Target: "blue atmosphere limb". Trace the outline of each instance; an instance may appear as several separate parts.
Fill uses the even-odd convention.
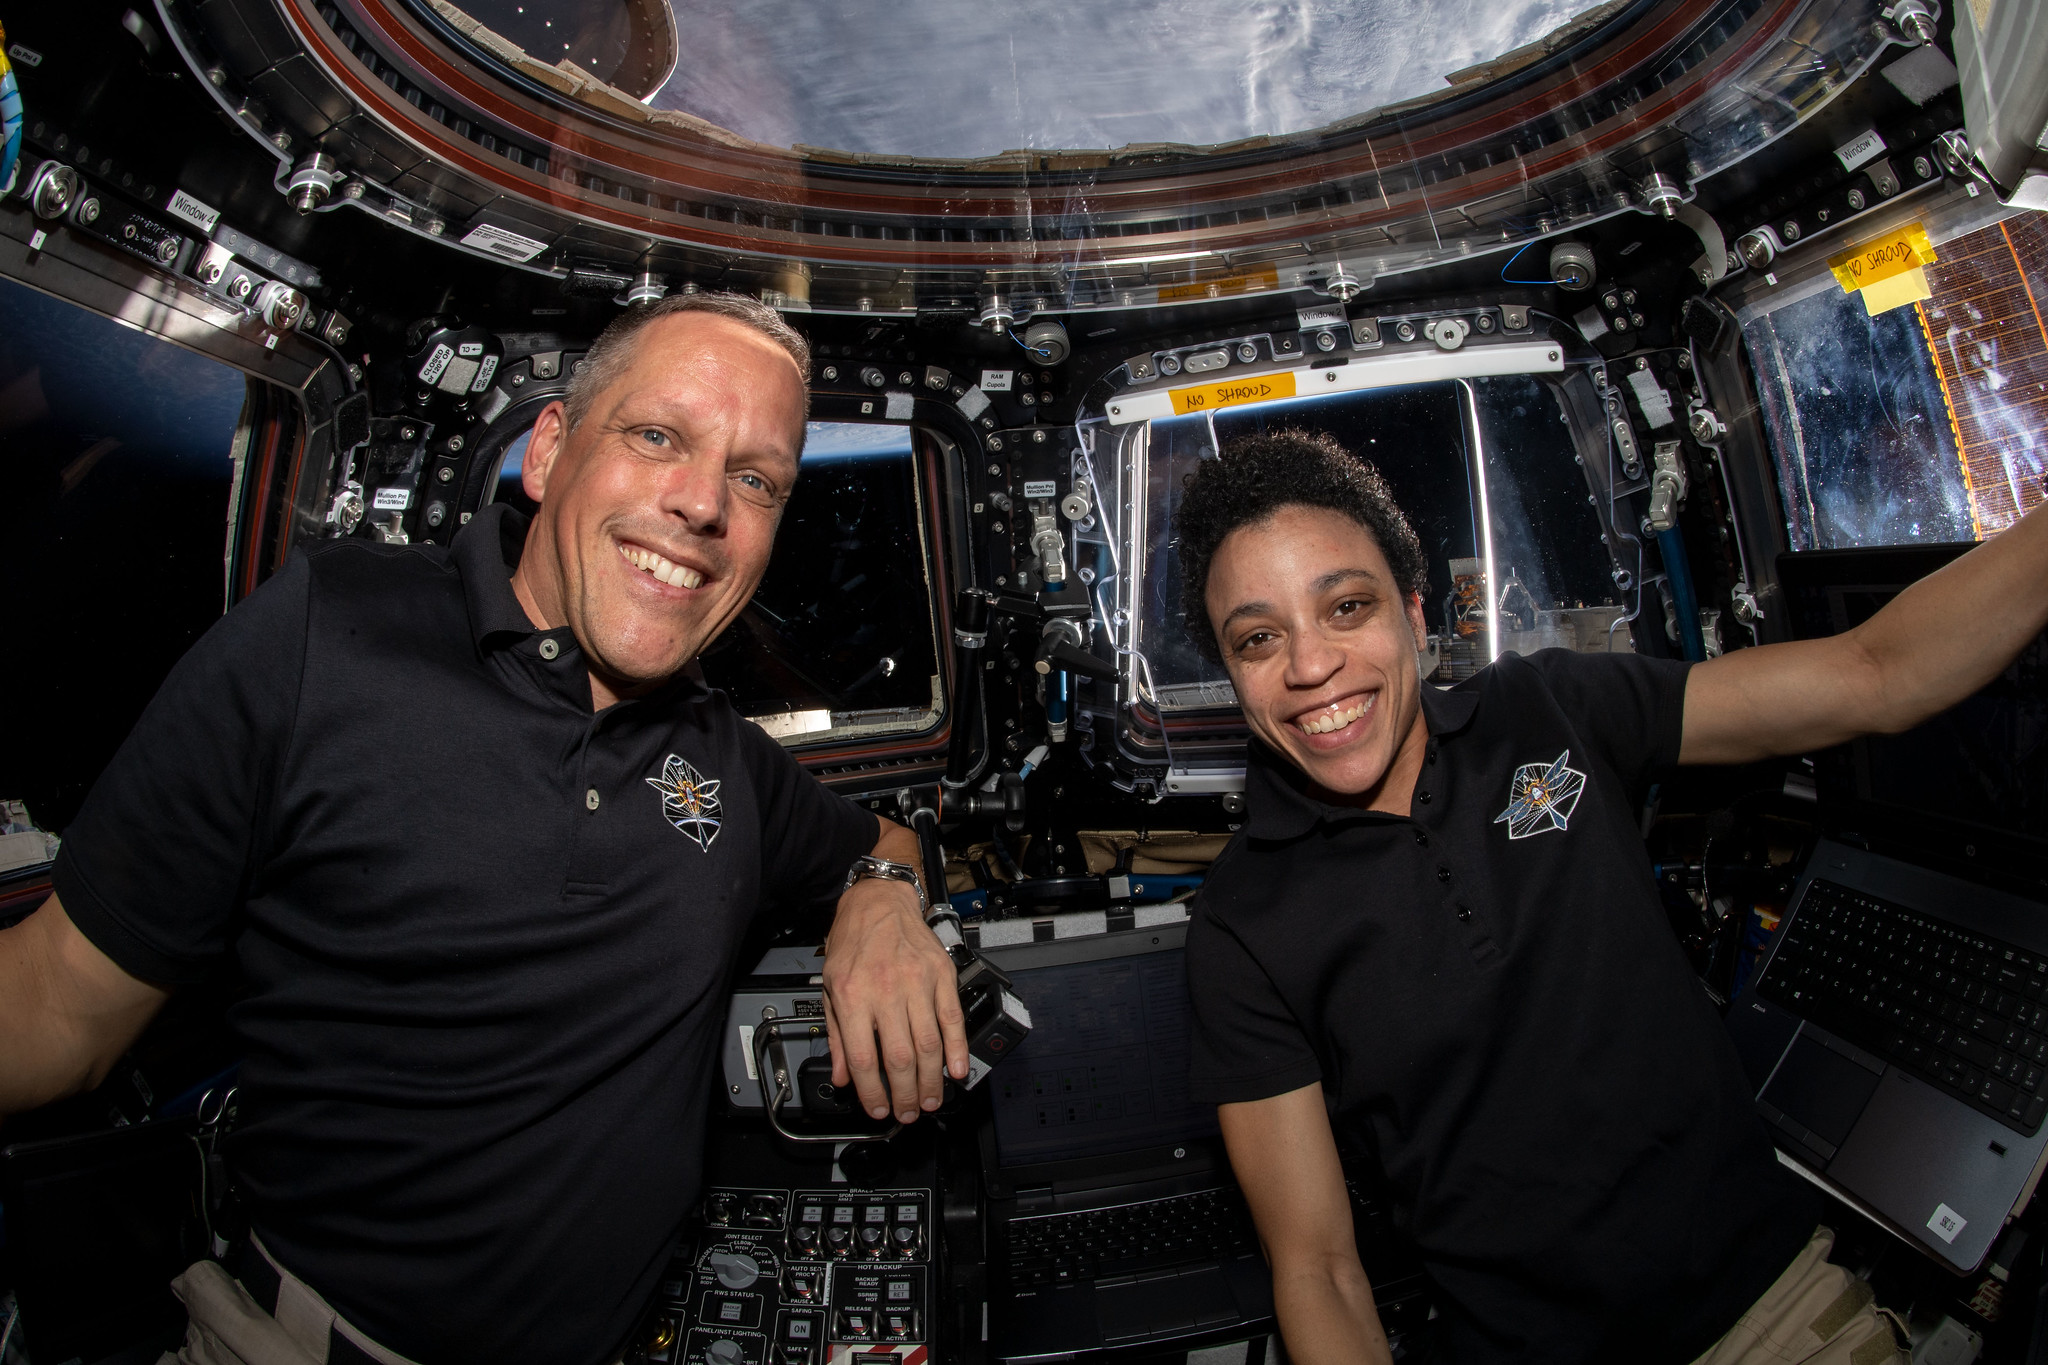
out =
[[[1687,661],[1698,662],[1705,660],[1704,638],[1701,631],[1698,606],[1685,546],[1681,534],[1675,529],[1658,533],[1657,539],[1660,552],[1672,591],[1677,613],[1679,637]]]

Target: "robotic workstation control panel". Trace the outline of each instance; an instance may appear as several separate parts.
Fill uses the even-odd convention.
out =
[[[945,1268],[945,1206],[936,1148],[948,1137],[929,1122],[889,1143],[866,1143],[839,1151],[793,1152],[758,1123],[733,1119],[717,1126],[707,1156],[707,1185],[696,1218],[662,1279],[643,1343],[644,1360],[682,1365],[918,1365],[959,1354],[941,1301]],[[968,1228],[972,1223],[972,1174],[963,1173]]]

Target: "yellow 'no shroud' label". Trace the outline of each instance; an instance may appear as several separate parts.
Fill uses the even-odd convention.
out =
[[[1292,371],[1257,377],[1229,380],[1210,384],[1171,390],[1170,397],[1175,415],[1210,411],[1230,406],[1289,398],[1297,394],[1296,380]]]
[[[1882,237],[1862,243],[1830,258],[1828,263],[1840,286],[1849,293],[1861,292],[1868,311],[1874,315],[1932,295],[1922,267],[1937,260],[1935,250],[1922,224],[1913,223]]]

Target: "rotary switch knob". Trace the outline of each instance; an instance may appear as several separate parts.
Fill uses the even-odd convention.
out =
[[[712,1253],[709,1259],[710,1268],[716,1273],[721,1285],[729,1289],[744,1289],[753,1285],[760,1276],[760,1266],[753,1257],[742,1253],[720,1251]]]
[[[744,1355],[742,1348],[737,1342],[729,1339],[720,1339],[711,1343],[706,1349],[706,1356],[711,1365],[743,1365]]]

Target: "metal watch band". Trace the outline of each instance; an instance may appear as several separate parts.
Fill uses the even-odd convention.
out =
[[[909,883],[918,894],[921,909],[929,908],[929,901],[922,884],[922,879],[911,865],[879,858],[869,855],[862,855],[853,860],[842,888],[842,895],[858,881],[870,878],[878,878]]]

